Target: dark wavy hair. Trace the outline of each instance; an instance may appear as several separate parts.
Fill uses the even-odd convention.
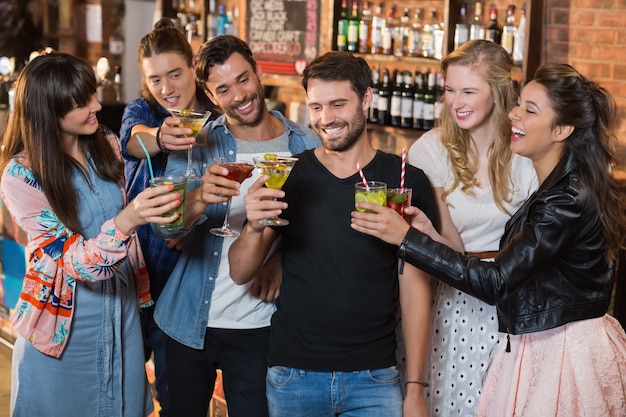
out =
[[[594,199],[609,244],[607,255],[610,259],[615,258],[620,249],[626,249],[626,204],[623,194],[623,188],[613,176],[611,171],[615,163],[615,150],[616,138],[610,127],[616,114],[616,109],[614,100],[607,90],[585,77],[569,64],[551,64],[538,67],[533,80],[544,87],[555,115],[551,126],[572,126],[574,130],[565,142],[565,152],[573,153],[581,171],[581,179],[587,186]]]
[[[303,74],[302,85],[306,92],[309,79],[319,79],[327,81],[350,81],[351,87],[362,101],[366,91],[371,85],[371,68],[365,59],[355,56],[349,52],[337,51],[330,51],[314,59],[305,69]]]
[[[24,152],[31,169],[57,217],[67,228],[77,233],[81,232],[78,216],[77,194],[75,189],[71,187],[72,168],[82,169],[81,165],[61,148],[60,143],[61,131],[59,121],[76,107],[83,107],[89,103],[96,92],[97,82],[91,65],[82,59],[65,53],[53,52],[35,58],[27,64],[17,79],[14,108],[3,136],[0,166],[2,172],[12,158],[20,152]],[[83,154],[92,154],[98,175],[106,180],[119,182],[123,180],[123,162],[118,158],[105,137],[105,131],[101,126],[93,135],[79,136],[79,146]]]
[[[204,88],[213,67],[224,64],[234,53],[238,53],[251,65],[252,69],[256,71],[257,65],[250,48],[246,42],[235,36],[229,35],[219,35],[207,41],[200,46],[197,56],[196,65],[196,79]]]

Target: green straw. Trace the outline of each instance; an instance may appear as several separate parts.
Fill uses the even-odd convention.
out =
[[[139,134],[136,134],[136,137],[146,156],[148,164],[150,176],[151,178],[151,182],[154,182],[154,175],[150,156],[142,140],[141,139]]]

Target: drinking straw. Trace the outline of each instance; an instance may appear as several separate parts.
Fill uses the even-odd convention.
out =
[[[403,148],[402,151],[401,173],[400,186],[400,193],[404,192],[405,173],[406,169],[406,152],[407,152],[406,148]]]
[[[154,175],[150,156],[142,140],[141,139],[139,134],[135,134],[138,141],[146,156],[150,174],[151,182],[154,182]]]
[[[357,161],[356,167],[359,173],[363,183],[367,191],[369,192],[369,186],[367,181],[361,168],[360,167],[359,163]]]

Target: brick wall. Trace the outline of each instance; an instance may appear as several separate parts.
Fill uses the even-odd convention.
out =
[[[615,129],[621,144],[626,147],[626,0],[546,0],[544,16],[544,38],[542,63],[568,63],[607,89],[615,98],[618,108],[618,119],[615,125]],[[622,158],[623,163],[626,158]]]

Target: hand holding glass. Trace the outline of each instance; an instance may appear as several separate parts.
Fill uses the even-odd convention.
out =
[[[274,158],[253,158],[256,166],[262,176],[269,176],[269,179],[265,183],[266,188],[281,189],[288,177],[295,163],[299,159],[288,157],[278,157],[274,156]],[[289,224],[288,220],[274,216],[270,218],[261,220],[258,223],[268,226],[280,226]]]
[[[164,224],[159,224],[158,228],[162,230],[173,231],[182,229],[184,226],[184,205],[187,179],[183,176],[159,176],[150,181],[150,186],[155,187],[161,185],[174,185],[172,193],[180,193],[180,205],[174,208],[163,215],[165,217],[169,217],[178,214],[178,219],[177,219],[170,223]]]
[[[211,112],[207,111],[192,111],[188,109],[176,110],[178,109],[167,109],[170,114],[180,120],[179,127],[188,128],[192,129],[192,134],[184,137],[196,137],[199,132],[210,116]],[[193,145],[190,145],[187,152],[187,168],[184,176],[189,179],[200,179],[201,177],[194,174],[192,167],[192,149]]]
[[[217,165],[227,168],[229,173],[224,177],[242,183],[245,179],[249,177],[254,167],[250,162],[235,161],[231,158],[225,157],[217,157],[213,159]],[[210,233],[218,236],[227,237],[235,237],[240,234],[229,228],[229,215],[232,197],[229,197],[227,203],[227,207],[223,225],[219,228],[214,228],[210,229]]]
[[[377,181],[367,181],[367,183],[360,182],[355,184],[355,203],[368,202],[382,206],[386,206],[387,196],[387,187],[386,183]],[[356,207],[356,210],[360,212],[371,212],[371,211],[361,208]]]

